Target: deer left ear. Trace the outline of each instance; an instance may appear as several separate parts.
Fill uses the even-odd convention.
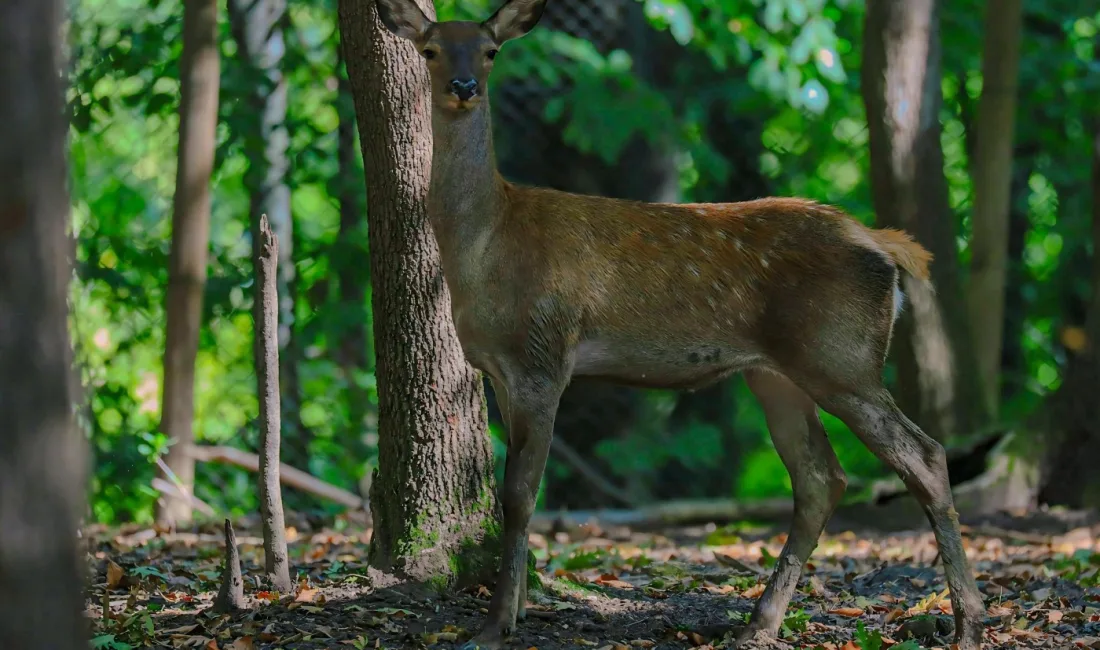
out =
[[[510,0],[482,24],[491,33],[498,44],[523,36],[536,26],[543,14],[547,0]]]
[[[432,23],[425,15],[413,0],[376,0],[379,19],[388,30],[399,37],[414,41],[422,38]]]

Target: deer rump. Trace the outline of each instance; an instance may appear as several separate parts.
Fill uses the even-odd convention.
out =
[[[567,354],[571,375],[599,378],[642,387],[695,389],[752,366],[797,375],[799,379],[845,383],[842,368],[882,367],[895,321],[903,305],[899,269],[926,283],[931,255],[902,231],[869,229],[836,208],[801,199],[776,198],[729,204],[651,204],[563,194],[552,190],[512,186],[509,198],[515,220],[500,234],[523,245],[509,265],[531,281],[515,307],[527,312],[526,351],[528,358],[553,364]]]

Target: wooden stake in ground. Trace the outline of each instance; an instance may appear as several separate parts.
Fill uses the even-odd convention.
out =
[[[267,577],[276,591],[287,593],[293,589],[289,574],[289,566],[280,481],[280,395],[279,372],[277,272],[278,240],[270,226],[267,216],[262,215],[258,229],[262,242],[254,262],[257,292],[254,304],[254,350],[258,389],[260,424],[260,503]]]
[[[236,540],[231,521],[227,518],[224,523],[226,549],[225,564],[223,571],[221,585],[212,609],[218,613],[227,613],[244,608],[243,580]]]

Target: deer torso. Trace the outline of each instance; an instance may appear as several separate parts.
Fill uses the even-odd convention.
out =
[[[512,185],[500,177],[495,167],[487,104],[462,117],[437,119],[429,208],[452,301],[452,318],[469,363],[497,377],[517,365],[557,366],[551,370],[653,387],[686,388],[700,386],[747,367],[773,365],[775,355],[812,349],[819,334],[802,326],[809,313],[827,323],[836,287],[845,285],[843,259],[859,267],[862,255],[883,256],[852,242],[857,224],[831,208],[798,199],[770,199],[728,204],[671,205],[627,201]]]

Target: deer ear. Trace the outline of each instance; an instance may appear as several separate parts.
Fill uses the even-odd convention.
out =
[[[509,40],[521,37],[534,28],[543,15],[547,0],[510,0],[496,11],[482,26],[486,27],[497,42],[501,44]]]
[[[376,0],[379,18],[385,27],[394,34],[399,37],[414,41],[420,38],[425,34],[432,23],[418,6],[414,0]]]

